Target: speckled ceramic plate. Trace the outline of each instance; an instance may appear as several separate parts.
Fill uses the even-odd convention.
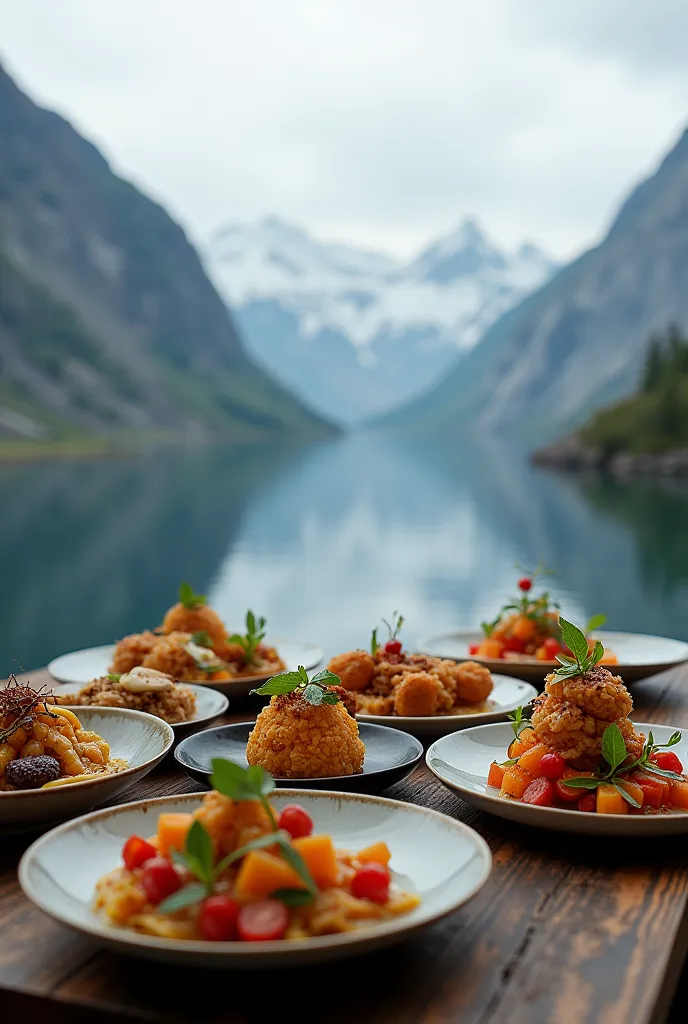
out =
[[[593,634],[607,647],[614,651],[618,658],[618,664],[608,668],[623,677],[625,683],[647,677],[688,661],[688,643],[674,639],[648,635],[600,630]],[[457,630],[452,632],[422,638],[419,643],[419,650],[431,656],[454,659],[458,661],[473,660],[487,666],[491,671],[526,679],[541,687],[546,674],[554,670],[557,662],[541,662],[516,658],[512,659],[491,659],[469,654],[469,646],[480,642],[485,637],[480,630]]]
[[[234,942],[177,941],[144,935],[110,925],[90,909],[97,880],[121,862],[121,847],[128,836],[154,834],[159,812],[191,812],[199,806],[202,795],[173,796],[105,809],[59,827],[38,839],[26,852],[19,866],[19,881],[26,895],[43,911],[103,945],[133,956],[195,966],[245,969],[290,966],[318,961],[327,961],[389,945],[423,929],[460,908],[480,890],[491,873],[491,854],[485,841],[468,826],[432,810],[377,797],[295,789],[277,791],[270,797],[277,810],[287,803],[298,801],[313,818],[317,831],[330,834],[339,848],[359,849],[383,839],[391,849],[393,878],[400,887],[419,893],[422,903],[410,913],[371,927],[296,941]]]
[[[422,744],[411,735],[379,725],[359,724],[359,735],[365,746],[364,770],[355,775],[336,777],[299,779],[275,779],[278,785],[307,787],[348,792],[380,792],[407,776],[419,762],[423,753]],[[209,786],[213,758],[224,757],[246,767],[246,747],[249,734],[255,723],[245,722],[209,729],[188,738],[178,745],[174,756],[184,770],[194,779]]]
[[[12,828],[49,824],[82,814],[123,792],[148,774],[163,758],[172,746],[174,739],[173,729],[159,718],[138,711],[109,708],[86,708],[73,709],[85,729],[94,731],[109,743],[112,758],[125,760],[130,767],[116,774],[92,776],[84,781],[53,788],[0,792],[0,826]]]
[[[115,645],[106,645],[73,652],[59,657],[50,662],[47,669],[53,677],[60,682],[82,685],[107,673],[112,660]],[[316,668],[323,660],[323,650],[314,645],[289,641],[272,641],[285,665],[287,670],[296,670],[301,664],[308,670]],[[210,681],[200,685],[231,696],[243,696],[266,680],[271,675],[240,676],[226,681]]]
[[[450,714],[419,717],[398,716],[394,715],[380,716],[359,713],[356,717],[360,723],[378,724],[405,731],[415,736],[424,738],[441,736],[469,726],[502,720],[507,713],[530,702],[537,694],[535,687],[525,681],[506,676],[493,674],[494,688],[488,700],[474,707],[467,706]]]
[[[466,801],[494,815],[531,826],[581,834],[630,837],[666,835],[688,833],[688,813],[678,811],[665,814],[647,815],[610,815],[534,806],[499,796],[498,790],[487,786],[487,775],[492,761],[505,761],[507,746],[514,737],[510,724],[491,724],[461,731],[437,740],[427,751],[426,760],[430,769],[446,786],[455,791]],[[637,723],[637,728],[646,735],[652,730],[656,743],[666,743],[676,728],[657,724]],[[688,765],[688,730],[679,744],[672,747],[684,765]]]
[[[188,722],[172,724],[176,739],[190,734],[210,724],[225,712],[229,705],[229,700],[225,695],[205,686],[185,683],[180,685],[185,686],[193,691],[196,699],[196,711],[194,717]],[[64,683],[51,687],[59,703],[62,694],[77,694],[81,687],[71,683]],[[81,706],[70,705],[71,709],[78,713]]]

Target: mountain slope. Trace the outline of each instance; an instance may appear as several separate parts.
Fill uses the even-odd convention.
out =
[[[301,230],[274,217],[252,224],[230,224],[216,232],[205,255],[208,271],[234,311],[251,353],[317,408],[349,424],[376,414],[414,396],[453,364],[459,350],[470,347],[500,314],[550,275],[554,265],[533,246],[525,245],[515,253],[506,254],[493,245],[472,220],[405,263],[385,255],[317,241]]]
[[[439,384],[406,408],[399,409],[380,423],[388,428],[407,429],[471,424],[481,430],[519,432],[533,441],[546,440],[582,422],[591,411],[633,392],[637,385],[651,332],[665,328],[670,321],[688,326],[688,131],[655,172],[634,191],[622,207],[604,241],[558,273],[547,284],[497,321],[478,344]]]
[[[247,359],[222,300],[205,275],[197,255],[180,228],[165,211],[111,171],[105,159],[62,118],[35,105],[0,67],[0,432],[31,437],[149,430],[248,437],[276,430],[322,430],[324,423]]]

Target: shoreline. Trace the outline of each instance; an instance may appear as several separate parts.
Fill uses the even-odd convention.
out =
[[[592,470],[619,478],[648,477],[688,477],[688,448],[678,448],[656,453],[606,452],[602,449],[586,446],[578,437],[564,439],[531,454],[530,460],[533,465],[565,472],[570,471]]]

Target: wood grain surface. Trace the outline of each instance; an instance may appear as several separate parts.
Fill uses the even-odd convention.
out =
[[[188,1024],[264,1024],[298,1013],[311,1024],[441,1024],[455,1021],[468,1024],[656,1024],[666,1020],[688,947],[688,840],[683,837],[643,840],[579,837],[530,829],[482,814],[443,787],[423,765],[385,795],[438,809],[471,825],[487,839],[494,857],[494,872],[480,895],[452,917],[394,948],[326,966],[256,973],[175,969],[107,953],[45,916],[22,896],[16,878],[17,862],[32,836],[4,837],[0,851],[0,988],[4,1015],[51,1022],[134,1020]],[[662,722],[688,728],[688,672],[685,668],[633,685],[636,720]],[[168,760],[117,802],[195,790],[199,788]],[[680,1005],[672,1010],[672,1020],[685,1020],[688,1015]],[[48,682],[46,674],[32,674],[32,682]],[[245,709],[225,720],[246,720]]]

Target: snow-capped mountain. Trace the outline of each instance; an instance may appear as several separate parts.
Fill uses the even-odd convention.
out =
[[[318,241],[299,228],[276,218],[267,218],[256,223],[227,225],[214,233],[206,252],[206,269],[232,309],[251,353],[314,407],[343,422],[352,423],[385,412],[423,390],[455,361],[459,352],[471,348],[499,316],[550,276],[556,265],[533,245],[524,245],[513,254],[499,250],[472,220],[466,220],[456,231],[439,240],[407,263],[384,254]]]

